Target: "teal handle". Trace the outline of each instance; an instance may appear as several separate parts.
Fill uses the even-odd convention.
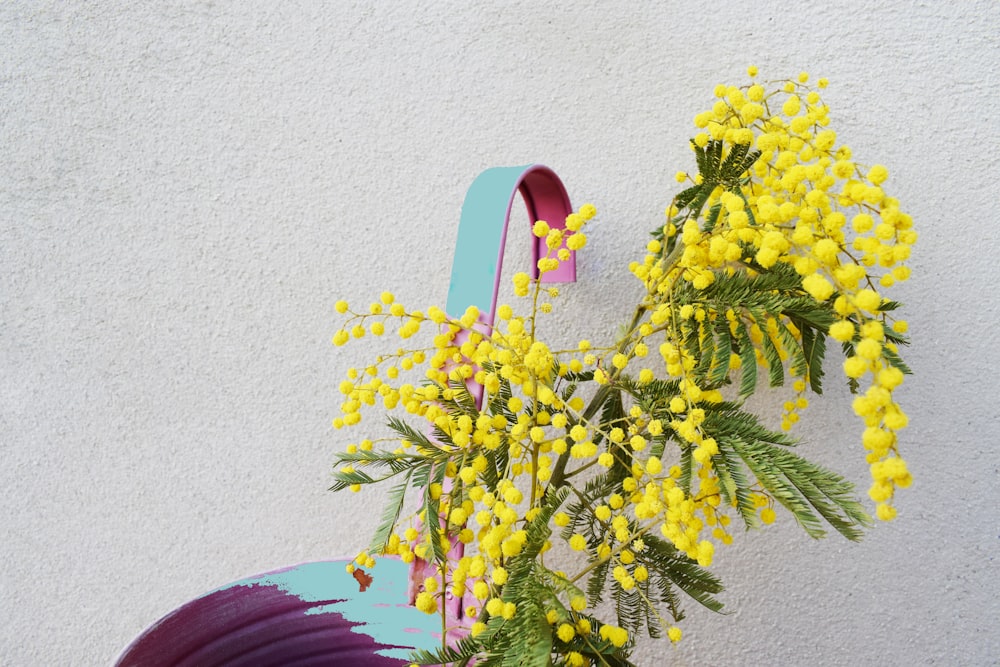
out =
[[[485,170],[471,184],[462,207],[446,309],[451,316],[460,317],[471,304],[479,309],[481,322],[492,326],[495,316],[506,236],[515,193],[520,192],[528,211],[530,223],[544,219],[551,228],[565,229],[565,220],[572,210],[566,189],[554,171],[542,165],[527,165],[514,167],[498,167]],[[560,263],[559,269],[542,275],[543,282],[576,282],[576,255],[571,251],[570,260]],[[537,260],[547,254],[545,239],[532,236],[533,258],[531,272],[533,279],[538,277]]]

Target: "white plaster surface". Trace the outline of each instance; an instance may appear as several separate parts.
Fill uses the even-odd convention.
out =
[[[176,606],[225,582],[282,565],[355,553],[365,545],[379,494],[328,494],[332,457],[351,437],[332,429],[343,370],[376,354],[371,339],[341,350],[331,346],[337,297],[364,305],[386,287],[413,308],[444,302],[459,208],[467,185],[484,167],[542,162],[559,172],[576,204],[592,200],[600,212],[580,264],[580,283],[563,291],[572,310],[552,323],[596,338],[617,326],[634,283],[625,270],[677,188],[673,174],[692,165],[686,141],[716,82],[742,81],[748,63],[775,77],[804,70],[832,81],[826,97],[837,129],[862,162],[883,162],[893,174],[887,186],[914,216],[921,237],[913,256],[914,280],[895,291],[906,304],[915,344],[907,356],[917,375],[900,391],[912,421],[901,444],[917,482],[898,497],[899,520],[876,527],[860,545],[833,537],[814,543],[786,521],[718,552],[716,569],[727,584],[728,617],[690,607],[681,645],[645,642],[636,655],[641,665],[983,665],[1000,663],[1000,561],[997,388],[997,208],[1000,4],[991,1],[677,2],[377,2],[166,0],[154,3],[7,0],[0,13],[0,665],[105,665],[142,629]],[[847,393],[833,385],[801,429],[809,452],[867,488],[867,474]],[[513,267],[526,232],[509,237]]]

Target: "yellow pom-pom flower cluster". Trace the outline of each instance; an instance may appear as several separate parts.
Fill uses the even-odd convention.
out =
[[[365,309],[338,300],[333,308],[347,319],[332,337],[335,345],[395,332],[403,345],[362,368],[350,368],[338,389],[344,398],[334,428],[356,427],[367,410],[404,412],[416,425],[392,418],[393,437],[350,444],[341,456],[335,490],[403,476],[422,499],[419,511],[402,517],[402,496],[373,541],[374,552],[433,563],[433,571],[413,603],[427,613],[444,613],[443,596],[466,596],[470,635],[487,649],[527,618],[543,619],[551,628],[552,651],[567,664],[584,666],[601,654],[627,656],[641,607],[673,643],[682,633],[664,617],[663,602],[679,621],[671,590],[678,587],[713,609],[720,586],[707,572],[718,544],[730,544],[734,516],[750,528],[775,522],[777,503],[785,506],[813,536],[821,535],[819,513],[851,540],[868,518],[849,496],[850,484],[788,451],[789,435],[768,430],[741,406],[757,385],[758,371],[776,386],[790,373],[795,394],[782,407],[781,430],[790,431],[820,385],[825,340],[830,337],[847,351],[842,371],[857,394],[853,408],[864,423],[862,439],[874,482],[869,492],[881,520],[895,517],[894,492],[912,482],[896,442],[908,419],[893,396],[908,371],[898,355],[907,329],[885,292],[910,276],[905,264],[916,238],[911,219],[883,189],[888,170],[857,163],[829,128],[830,112],[805,75],[775,84],[758,83],[752,67],[748,86],[717,86],[712,108],[695,116],[698,174],[677,174],[688,186],[666,210],[667,220],[630,269],[645,288],[630,321],[606,347],[583,340],[569,349],[552,349],[538,334],[559,292],[541,280],[587,244],[586,228],[597,212],[588,204],[566,218],[565,230],[537,220],[531,230],[549,251],[537,263],[539,279],[520,272],[513,277],[514,292],[527,306],[500,305],[493,327],[485,327],[475,306],[456,316],[433,306],[423,311],[407,308],[386,291]],[[551,570],[543,563],[556,531],[583,564],[573,573]],[[607,590],[627,612],[617,623],[593,627],[586,611],[601,595]]]
[[[779,263],[788,264],[801,278],[802,289],[818,302],[831,302],[836,319],[829,327],[829,336],[846,345],[849,352],[842,369],[853,385],[868,380],[868,389],[854,401],[854,409],[865,425],[863,441],[874,481],[870,493],[881,519],[896,516],[891,504],[895,488],[909,485],[910,479],[896,445],[898,431],[907,425],[907,417],[892,395],[907,373],[898,356],[907,324],[893,319],[894,302],[885,295],[890,288],[909,279],[910,270],[905,263],[917,238],[911,218],[883,188],[889,173],[883,165],[867,167],[853,160],[850,148],[839,144],[830,124],[829,110],[818,92],[805,84],[809,77],[801,74],[796,81],[784,81],[769,91],[757,82],[744,87],[720,86],[714,91],[718,100],[709,110],[695,116],[694,147],[705,147],[716,141],[723,153],[734,154],[751,145],[757,154],[736,188],[720,183],[708,194],[703,215],[683,216],[676,204],[668,208],[664,236],[677,238],[671,254],[654,245],[641,263],[633,263],[632,272],[646,284],[653,324],[669,333],[661,349],[669,374],[684,378],[685,370],[675,339],[686,331],[667,321],[672,312],[670,299],[678,278],[704,290],[718,278],[744,265],[767,270]],[[724,318],[749,322],[756,345],[768,339],[785,358],[787,345],[803,344],[792,318],[758,320],[750,310],[721,313],[695,306],[678,314],[685,321],[693,316],[703,327]],[[808,402],[801,394],[805,384],[800,382],[799,397],[787,406],[783,425],[789,429]],[[756,354],[759,365],[768,366],[762,355]]]

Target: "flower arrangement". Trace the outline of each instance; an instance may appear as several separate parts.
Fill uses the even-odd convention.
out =
[[[386,292],[363,313],[336,302],[347,323],[332,337],[335,345],[393,329],[407,342],[430,329],[427,342],[380,356],[363,370],[351,369],[339,388],[345,397],[335,428],[357,426],[362,410],[377,403],[408,418],[388,417],[389,438],[360,440],[338,455],[334,491],[393,480],[387,509],[358,565],[372,568],[375,554],[428,562],[431,569],[414,604],[428,614],[442,613],[442,647],[413,653],[413,662],[491,665],[626,665],[638,633],[680,641],[683,596],[716,611],[722,583],[709,571],[716,546],[731,544],[738,525],[749,530],[774,522],[782,510],[814,538],[831,529],[854,541],[872,521],[847,479],[796,454],[790,432],[813,395],[822,393],[828,338],[839,343],[872,481],[868,494],[880,521],[895,518],[894,493],[912,482],[896,442],[908,419],[893,395],[909,371],[899,354],[908,328],[885,291],[910,276],[905,262],[916,239],[911,219],[883,189],[888,170],[855,162],[848,147],[838,143],[821,96],[826,80],[811,85],[805,72],[792,80],[760,83],[752,66],[748,85],[715,87],[713,107],[694,117],[698,131],[691,142],[697,171],[676,174],[682,188],[629,271],[642,284],[641,297],[614,339],[561,350],[546,345],[543,328],[560,292],[521,272],[512,279],[519,304],[499,306],[495,325],[483,331],[474,307],[455,319],[440,309],[410,310]],[[584,247],[597,211],[587,204],[565,219],[565,230],[537,220],[532,230],[549,251],[536,265],[543,277]],[[744,401],[764,386],[781,386],[788,380],[794,395],[766,421],[745,409]],[[465,634],[448,642],[445,594],[467,598]],[[418,510],[405,518],[404,508],[408,492],[416,492]],[[610,600],[613,618],[597,618],[595,606]]]

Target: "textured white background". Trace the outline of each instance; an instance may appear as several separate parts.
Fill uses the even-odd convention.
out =
[[[656,2],[622,9],[600,2],[241,2],[169,0],[160,3],[11,1],[0,4],[0,659],[2,665],[106,665],[130,639],[162,614],[219,584],[285,564],[356,553],[364,544],[381,496],[328,494],[330,461],[351,435],[331,430],[343,371],[376,351],[368,339],[346,351],[330,346],[337,297],[362,305],[388,286],[413,308],[444,301],[459,209],[467,185],[485,167],[541,161],[560,173],[576,205],[591,200],[601,211],[580,264],[580,284],[565,290],[570,312],[551,326],[595,337],[612,333],[636,287],[625,270],[677,188],[673,172],[690,167],[691,118],[709,105],[713,84],[742,81],[751,62],[772,78],[807,71],[832,81],[827,96],[836,128],[860,161],[889,166],[888,188],[914,216],[921,237],[913,255],[914,280],[895,292],[906,304],[915,344],[907,357],[917,374],[900,392],[912,418],[902,444],[917,482],[897,500],[901,516],[855,545],[835,537],[813,543],[787,521],[717,553],[730,616],[716,616],[691,606],[680,646],[648,643],[636,655],[643,665],[980,665],[1000,662],[997,413],[995,403],[998,249],[996,220],[1000,7],[996,2]],[[867,488],[867,475],[847,392],[834,383],[801,430],[809,453]],[[526,231],[511,233],[509,269],[525,255]]]

